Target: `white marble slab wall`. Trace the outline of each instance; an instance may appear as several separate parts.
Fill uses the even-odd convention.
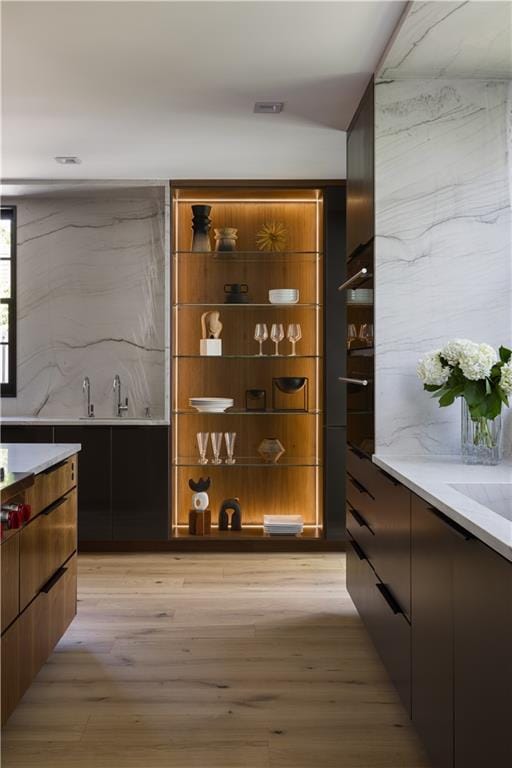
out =
[[[458,404],[442,409],[423,391],[414,369],[422,352],[437,348],[452,337],[465,337],[496,345],[512,345],[512,283],[510,153],[510,83],[502,81],[438,80],[383,81],[376,84],[376,308],[376,451],[398,454],[458,453],[460,444],[460,415]],[[509,413],[506,419],[506,446],[510,448],[511,422]]]
[[[168,335],[166,331],[166,247],[168,226],[164,188],[144,188],[53,196],[44,195],[11,199],[17,206],[18,230],[18,397],[1,399],[3,416],[36,416],[50,418],[78,418],[84,415],[83,377],[90,377],[92,399],[98,417],[113,417],[112,379],[117,372],[121,378],[123,395],[129,398],[129,417],[143,417],[148,407],[153,418],[165,417]]]

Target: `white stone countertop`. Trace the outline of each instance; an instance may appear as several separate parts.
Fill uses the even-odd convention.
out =
[[[512,461],[508,460],[496,466],[464,465],[457,456],[405,456],[376,454],[373,458],[373,462],[433,506],[512,562]],[[460,486],[457,490],[453,485]]]
[[[6,472],[16,474],[37,474],[81,451],[81,444],[12,443],[1,443],[0,448],[0,465],[4,467]]]
[[[91,418],[81,417],[73,419],[69,418],[53,418],[26,416],[7,416],[1,418],[1,423],[7,425],[43,425],[74,426],[78,425],[83,426],[99,426],[118,425],[135,426],[142,425],[146,426],[161,425],[169,425],[169,421],[163,418],[143,418],[121,417],[116,418],[96,417]]]

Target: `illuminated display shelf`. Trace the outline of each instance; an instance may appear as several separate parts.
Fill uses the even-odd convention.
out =
[[[242,509],[243,530],[227,538],[262,536],[264,514],[303,514],[305,526],[304,537],[322,535],[323,313],[322,195],[316,190],[259,189],[254,191],[212,188],[190,190],[173,188],[172,308],[173,316],[171,387],[172,393],[172,529],[176,536],[187,536],[191,492],[187,481],[211,474],[210,503],[214,518],[222,500],[239,496]],[[281,401],[276,401],[277,409],[247,410],[236,406],[244,405],[246,389],[266,389],[268,407],[272,397],[272,378],[289,375],[308,378],[308,410],[281,410]],[[237,252],[191,251],[192,204],[211,205],[211,240],[214,245],[214,229],[227,226],[238,228]],[[298,354],[257,354],[254,337],[255,322],[278,323],[300,323],[303,337],[297,344]],[[236,431],[235,464],[200,464],[195,433],[215,430]],[[210,309],[218,309],[223,327],[221,337],[224,348],[235,351],[218,356],[200,356],[199,351],[201,313]],[[271,221],[283,222],[289,239],[286,251],[270,252],[254,250],[255,239],[263,223]],[[187,405],[190,395],[232,397],[236,407],[220,413],[198,412]],[[277,437],[286,451],[276,464],[265,463],[256,452],[263,439]],[[300,300],[297,304],[269,304],[268,290],[288,286],[299,290]],[[230,283],[248,284],[248,303],[223,303],[224,285]],[[284,338],[279,349],[291,349],[288,341]],[[225,537],[224,531],[214,531],[212,538]],[[265,342],[270,352],[271,339]]]

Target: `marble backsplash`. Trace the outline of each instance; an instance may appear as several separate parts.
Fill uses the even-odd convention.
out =
[[[114,413],[112,382],[116,373],[121,377],[123,398],[129,396],[129,417],[143,418],[148,407],[153,418],[165,418],[167,369],[165,288],[168,214],[163,187],[139,188],[53,196],[48,194],[2,201],[17,205],[18,231],[18,377],[17,398],[2,398],[2,415],[75,419],[85,414],[82,380],[87,375],[91,382],[91,397],[97,417],[112,417]]]
[[[424,391],[415,373],[416,362],[423,352],[436,348],[452,337],[464,337],[497,345],[512,345],[511,159],[510,148],[511,83],[494,80],[420,80],[383,81],[376,83],[376,162],[376,296],[375,319],[376,351],[376,451],[398,454],[458,453],[460,444],[460,410],[456,405],[443,409]],[[505,446],[511,447],[512,419],[505,408]]]

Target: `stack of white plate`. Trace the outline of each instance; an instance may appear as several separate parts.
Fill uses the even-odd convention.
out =
[[[302,515],[264,515],[264,532],[273,535],[297,535],[302,533],[304,524]]]
[[[350,304],[369,304],[373,303],[373,289],[356,289],[352,290],[347,290],[347,302]]]
[[[299,289],[290,289],[284,288],[282,289],[277,289],[269,290],[269,299],[270,303],[275,304],[296,304],[299,300]]]
[[[189,400],[189,405],[200,412],[209,413],[221,413],[232,407],[235,401],[231,398],[205,397],[191,397]]]

